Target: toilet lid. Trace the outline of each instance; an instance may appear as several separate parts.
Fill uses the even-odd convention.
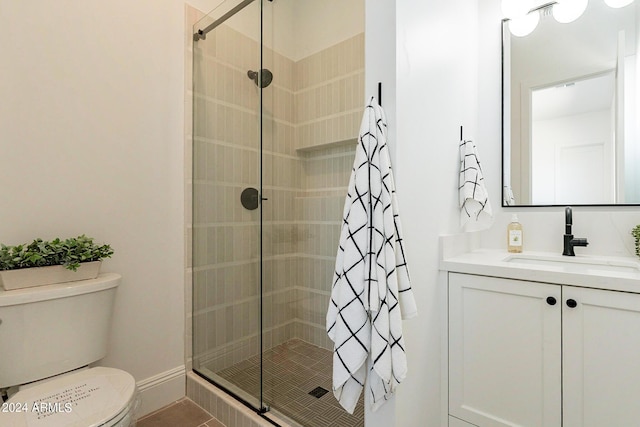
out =
[[[127,408],[135,393],[135,379],[128,373],[114,368],[96,367],[50,380],[33,387],[21,390],[4,403],[5,412],[0,413],[0,425],[10,427],[95,427],[103,425]]]

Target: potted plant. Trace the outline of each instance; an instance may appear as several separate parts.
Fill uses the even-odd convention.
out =
[[[635,240],[635,252],[638,257],[640,257],[640,225],[636,225],[632,230],[631,233],[633,236]]]
[[[51,241],[45,241],[39,238],[30,243],[11,246],[0,244],[0,285],[7,290],[94,278],[98,275],[102,259],[111,257],[113,250],[108,244],[98,245],[93,242],[93,238],[82,235],[75,238],[70,238],[63,240],[57,238]]]

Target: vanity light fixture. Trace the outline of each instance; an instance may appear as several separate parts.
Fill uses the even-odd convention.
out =
[[[539,22],[540,18],[539,11],[533,11],[523,16],[509,20],[509,29],[511,33],[515,36],[519,37],[523,37],[531,33],[535,29]]]
[[[551,8],[551,12],[556,21],[560,23],[569,23],[574,21],[580,17],[585,11],[590,0],[502,0],[501,4],[504,17],[509,20],[509,27],[510,31],[514,36],[523,37],[531,33],[538,25],[540,18],[540,11]],[[613,8],[622,8],[634,2],[634,0],[604,0],[605,4]]]
[[[607,5],[613,8],[621,8],[633,3],[634,0],[604,0]]]
[[[523,37],[531,33],[537,26],[540,20],[540,11],[556,3],[555,1],[543,0],[502,0],[502,8],[503,14],[509,21],[508,26],[510,31],[514,36]]]
[[[588,0],[556,0],[556,4],[553,5],[552,10],[553,17],[560,23],[569,23],[574,21],[582,15],[587,8]]]

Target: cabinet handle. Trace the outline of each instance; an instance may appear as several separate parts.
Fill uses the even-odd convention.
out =
[[[577,306],[577,302],[573,299],[568,299],[566,302],[567,306],[571,308],[575,308]]]
[[[550,296],[546,298],[546,302],[550,305],[555,305],[557,301],[555,297]]]

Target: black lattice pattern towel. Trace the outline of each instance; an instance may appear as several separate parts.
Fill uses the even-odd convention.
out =
[[[365,109],[358,140],[354,164],[346,198],[330,303],[327,314],[327,331],[334,344],[333,367],[333,391],[342,406],[351,414],[354,410],[369,370],[368,387],[374,411],[387,400],[407,374],[407,366],[401,320],[415,316],[417,312],[406,263],[394,184],[387,142],[387,124],[384,112],[372,97]]]
[[[459,186],[459,202],[461,211],[460,216],[460,226],[466,231],[475,231],[485,229],[491,225],[492,217],[492,210],[485,185],[484,178],[477,152],[477,148],[474,142],[469,140],[462,140],[459,145],[460,159]]]

